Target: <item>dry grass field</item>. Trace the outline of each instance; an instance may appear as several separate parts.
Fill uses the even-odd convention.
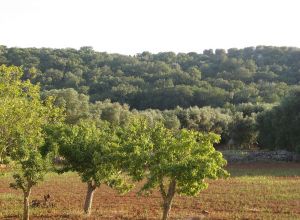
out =
[[[172,207],[170,219],[273,219],[300,219],[300,163],[253,163],[251,164],[237,164],[228,166],[227,168],[231,174],[231,178],[212,181],[210,180],[209,188],[201,193],[198,197],[193,198],[182,196],[176,196]],[[42,199],[44,194],[50,194],[54,207],[45,207],[31,208],[31,219],[83,219],[85,218],[82,212],[82,207],[86,190],[86,186],[81,182],[79,177],[73,173],[67,173],[62,175],[52,174],[48,174],[44,182],[33,189],[31,199]],[[107,187],[103,186],[96,190],[94,199],[92,216],[87,219],[159,219],[161,214],[161,209],[160,205],[161,199],[159,193],[155,192],[149,196],[136,196],[135,190],[125,195],[119,195]],[[4,176],[0,176],[0,219],[19,219],[22,212],[22,195],[20,191],[13,190],[8,187],[11,178],[9,173]]]

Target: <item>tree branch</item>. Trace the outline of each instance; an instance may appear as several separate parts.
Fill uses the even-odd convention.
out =
[[[160,188],[160,192],[164,200],[168,197],[167,196],[164,185],[163,186],[163,181],[162,179],[159,186]]]

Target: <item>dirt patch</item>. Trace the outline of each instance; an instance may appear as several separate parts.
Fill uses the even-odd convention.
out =
[[[176,196],[173,205],[171,212],[171,219],[252,219],[300,219],[300,192],[299,188],[300,180],[299,176],[279,177],[261,177],[257,176],[244,178],[237,177],[213,181],[209,181],[210,186],[196,197]],[[32,219],[86,219],[82,212],[82,208],[86,191],[86,186],[76,174],[55,175],[51,174],[45,181],[33,189],[31,199],[41,199],[46,194],[51,195],[52,202],[55,203],[55,207],[39,207],[31,209]],[[146,219],[150,220],[159,219],[161,215],[161,198],[158,190],[149,196],[136,196],[137,189],[125,195],[119,195],[113,190],[105,186],[101,186],[95,193],[92,216],[88,219],[132,219],[139,220]],[[11,190],[8,186],[9,182],[9,178],[0,178],[0,219],[19,219],[22,209],[22,195],[20,191]],[[233,171],[237,169],[247,173],[262,169],[266,170],[283,169],[295,170],[300,168],[300,164],[292,163],[257,163],[253,164],[234,164],[228,165],[228,169]]]

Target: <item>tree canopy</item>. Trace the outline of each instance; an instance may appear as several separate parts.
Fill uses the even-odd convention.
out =
[[[175,130],[170,130],[164,127],[163,123],[158,122],[151,126],[146,120],[140,119],[135,120],[126,127],[121,140],[123,141],[121,151],[126,159],[123,160],[128,173],[136,181],[142,181],[145,177],[146,181],[140,192],[151,192],[152,189],[159,188],[163,202],[163,220],[167,219],[175,193],[192,196],[194,196],[207,187],[206,179],[214,179],[226,176],[229,174],[221,168],[226,165],[226,161],[223,159],[222,154],[214,149],[213,144],[219,141],[220,137],[212,133],[202,133],[185,129]]]
[[[299,128],[300,120],[300,89],[295,89],[277,106],[271,109],[260,114],[258,120],[259,132],[260,130],[258,139],[262,145],[270,149],[285,149],[300,152],[300,126]]]
[[[11,183],[11,187],[22,190],[24,198],[23,220],[29,220],[29,198],[32,187],[42,180],[47,170],[48,160],[41,155],[40,149],[44,142],[45,134],[44,129],[47,125],[60,123],[63,117],[62,110],[53,105],[53,99],[50,97],[43,101],[40,97],[40,93],[39,86],[31,84],[29,80],[24,81],[20,80],[23,75],[21,68],[12,66],[8,67],[3,64],[0,68],[0,156],[0,164],[4,160],[8,158],[14,161],[14,176],[13,174],[14,182]]]
[[[52,128],[48,130],[49,135],[52,139],[48,144],[58,144],[59,149],[58,150],[59,155],[65,159],[64,162],[63,171],[73,171],[78,173],[83,182],[87,183],[87,193],[84,208],[85,213],[90,216],[94,191],[102,184],[104,184],[116,189],[120,192],[124,193],[130,189],[131,185],[125,182],[125,177],[121,174],[122,168],[119,164],[118,155],[117,151],[120,146],[120,141],[118,135],[116,134],[117,128],[112,126],[108,123],[99,121],[97,123],[89,120],[85,121],[82,120],[75,125],[66,125]]]

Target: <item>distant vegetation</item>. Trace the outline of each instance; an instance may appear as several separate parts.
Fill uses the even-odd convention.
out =
[[[300,75],[300,48],[258,46],[241,49],[215,50],[205,50],[202,54],[194,53],[177,53],[169,52],[154,54],[146,52],[131,56],[94,51],[91,47],[83,47],[78,50],[73,49],[25,48],[8,48],[0,45],[0,64],[22,66],[24,73],[23,79],[28,79],[35,84],[40,83],[43,93],[43,97],[53,95],[57,97],[55,103],[60,106],[65,106],[67,110],[67,123],[74,123],[83,118],[99,118],[115,123],[125,123],[130,114],[144,114],[151,120],[164,120],[166,126],[170,128],[185,128],[218,133],[222,136],[221,144],[231,147],[246,148],[257,147],[273,149],[288,149],[293,151],[299,149],[299,130],[296,125],[300,107],[296,104],[288,106],[284,103],[292,101],[283,101],[284,107],[277,107],[273,110],[290,92],[294,94],[299,89]],[[291,99],[297,100],[295,95],[291,95]],[[288,117],[284,118],[286,112]]]
[[[125,103],[136,109],[171,109],[177,106],[185,108],[192,106],[204,107],[202,106],[222,107],[228,103],[236,105],[242,103],[274,103],[280,101],[290,89],[299,84],[300,78],[300,49],[283,47],[251,47],[243,49],[215,50],[205,50],[203,54],[191,53],[182,53],[176,54],[172,52],[153,54],[146,52],[132,56],[96,52],[90,47],[83,47],[79,50],[71,49],[64,49],[8,48],[0,46],[0,64],[23,66],[25,73],[24,78],[29,78],[33,82],[41,84],[43,90],[73,88],[80,93],[90,96],[92,102],[109,99],[113,102]]]

